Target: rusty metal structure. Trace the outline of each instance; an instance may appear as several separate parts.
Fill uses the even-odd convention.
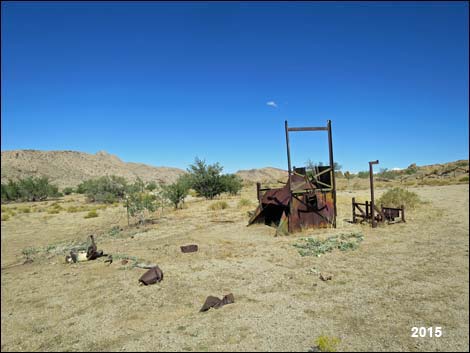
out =
[[[365,221],[371,223],[372,228],[377,228],[377,222],[383,222],[388,221],[389,223],[395,221],[395,218],[401,218],[401,222],[405,222],[405,208],[403,204],[400,208],[383,207],[385,206],[381,205],[380,209],[375,205],[373,176],[373,164],[379,164],[378,160],[369,162],[369,169],[371,201],[365,201],[365,203],[359,203],[355,201],[355,198],[352,198],[352,207],[353,223],[357,223],[358,219],[361,219],[361,223]],[[356,210],[360,212],[356,214]]]
[[[282,188],[262,188],[260,183],[257,183],[257,193],[259,204],[248,224],[261,223],[277,227],[276,235],[283,235],[300,231],[307,228],[317,228],[336,227],[336,186],[335,181],[331,123],[329,119],[326,127],[289,127],[285,120],[285,128],[288,168],[288,180]],[[292,169],[289,139],[289,132],[297,132],[300,131],[328,131],[329,166],[315,166],[310,170],[306,167]]]

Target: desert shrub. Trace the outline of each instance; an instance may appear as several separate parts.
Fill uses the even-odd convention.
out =
[[[190,186],[190,178],[186,175],[181,175],[174,184],[166,185],[162,186],[163,191],[162,192],[163,197],[171,202],[175,209],[177,209],[179,205],[183,202],[185,198],[188,194]]]
[[[448,180],[436,179],[424,179],[419,181],[419,185],[436,186],[441,186],[450,185],[452,181]]]
[[[76,206],[70,206],[67,208],[67,212],[70,213],[75,213],[80,212],[80,208]]]
[[[19,212],[24,213],[29,213],[31,212],[31,208],[27,206],[23,206],[25,207],[20,207],[18,210]]]
[[[143,193],[145,190],[145,184],[141,178],[139,177],[137,177],[134,183],[129,185],[125,188],[125,192],[128,194],[137,193]]]
[[[158,207],[157,198],[156,196],[148,193],[142,192],[136,192],[128,195],[126,203],[127,209],[130,216],[138,218],[139,223],[144,223],[147,217],[149,212],[155,212]]]
[[[196,157],[195,159],[195,163],[188,168],[189,177],[191,188],[197,192],[198,196],[202,196],[208,199],[212,199],[216,196],[224,192],[224,188],[223,179],[221,175],[223,168],[219,163],[217,163],[210,165],[206,165],[205,161],[201,160]]]
[[[10,219],[10,214],[6,213],[3,213],[1,216],[1,221],[8,221],[9,217]]]
[[[1,198],[2,202],[11,201],[41,201],[46,199],[49,197],[56,197],[61,195],[58,190],[57,186],[49,183],[48,177],[28,177],[17,181],[9,180],[7,184],[2,184],[1,191]]]
[[[63,192],[64,195],[69,195],[73,193],[74,191],[75,190],[71,187],[68,187],[64,188],[62,192]]]
[[[98,214],[96,210],[91,210],[83,217],[86,219],[91,218],[98,217]]]
[[[381,168],[379,173],[377,175],[380,177],[387,179],[394,179],[398,177],[400,173],[399,171],[395,171],[389,170],[386,168]]]
[[[63,210],[63,208],[59,203],[55,202],[47,209],[47,213],[52,214],[56,214],[60,213],[61,210]]]
[[[250,200],[242,198],[238,203],[238,207],[243,208],[243,207],[247,207],[252,205],[252,202]]]
[[[243,180],[238,176],[234,174],[226,174],[221,176],[221,180],[223,187],[224,192],[228,192],[231,195],[235,195],[239,193],[243,186]]]
[[[197,197],[198,195],[198,193],[193,189],[189,189],[188,194],[193,197]]]
[[[145,185],[146,190],[151,191],[153,191],[158,188],[158,186],[156,182],[154,181],[149,182],[146,186]]]
[[[341,342],[340,338],[327,336],[325,335],[321,335],[314,342],[317,348],[320,352],[335,352],[337,345]]]
[[[421,201],[417,194],[401,188],[396,187],[391,189],[390,189],[383,194],[377,201],[378,205],[382,204],[387,207],[401,207],[402,204],[407,208],[413,208],[422,202]]]
[[[465,177],[461,177],[459,180],[459,182],[464,182],[468,183],[469,181],[469,176],[463,176]]]
[[[369,176],[369,172],[367,171],[360,171],[357,173],[357,177],[362,178],[368,178]]]
[[[124,178],[115,176],[105,176],[94,179],[87,180],[78,185],[77,190],[78,193],[81,193],[86,195],[89,201],[93,202],[112,203],[124,199],[125,194],[128,188],[127,182]]]
[[[229,207],[227,202],[225,201],[217,201],[213,203],[209,206],[210,211],[211,210],[218,210],[225,209]]]
[[[418,169],[417,165],[414,163],[412,164],[405,169],[404,172],[405,174],[410,175],[417,173]]]
[[[292,245],[300,250],[297,250],[301,256],[320,256],[335,249],[343,251],[356,249],[363,240],[363,235],[360,233],[352,233],[348,234],[342,234],[331,236],[324,240],[316,239],[312,237],[308,238],[301,238],[302,243],[296,243]]]

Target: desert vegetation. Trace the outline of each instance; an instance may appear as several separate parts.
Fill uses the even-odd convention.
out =
[[[48,198],[61,196],[56,185],[50,183],[48,177],[29,177],[15,181],[10,179],[7,183],[1,183],[1,202],[16,201],[42,201]]]

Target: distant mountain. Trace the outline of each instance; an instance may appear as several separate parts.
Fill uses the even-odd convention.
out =
[[[271,183],[279,181],[286,182],[287,178],[287,171],[281,169],[270,167],[265,167],[265,168],[245,170],[238,170],[235,174],[242,178],[246,182],[252,182]]]
[[[147,182],[154,181],[161,183],[171,183],[187,171],[181,169],[169,167],[156,167],[140,163],[124,162],[118,157],[103,151],[92,154],[74,151],[13,150],[13,151],[1,151],[1,181],[6,182],[9,178],[14,179],[30,176],[48,176],[50,180],[61,188],[68,186],[75,186],[88,179],[106,175],[115,175],[123,177],[132,182],[138,177]],[[461,160],[453,162],[423,166],[415,166],[417,173],[409,175],[403,174],[406,180],[441,178],[459,179],[468,174],[468,160]],[[287,170],[270,167],[256,169],[240,170],[235,173],[247,183],[260,182],[264,184],[269,183],[286,182],[287,176]]]
[[[75,186],[85,180],[96,177],[107,175],[115,175],[120,176],[132,181],[139,177],[145,181],[156,181],[162,183],[170,183],[176,180],[178,176],[186,172],[182,169],[167,167],[156,167],[138,163],[123,162],[116,156],[103,151],[94,154],[72,151],[50,151],[28,150],[1,151],[1,181],[4,182],[10,178],[15,179],[30,176],[48,176],[50,181],[62,188],[68,186]]]

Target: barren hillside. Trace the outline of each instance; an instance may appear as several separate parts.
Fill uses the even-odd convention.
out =
[[[173,182],[180,174],[185,173],[182,169],[166,167],[156,167],[138,163],[130,163],[124,162],[115,156],[103,151],[94,154],[72,151],[49,151],[27,150],[1,151],[1,179],[3,183],[9,178],[15,179],[20,177],[35,176],[48,176],[52,182],[56,184],[60,187],[74,186],[87,179],[107,175],[115,175],[124,177],[129,180],[134,180],[137,176],[141,178],[145,181]]]
[[[281,181],[285,182],[287,175],[287,171],[281,169],[270,167],[265,167],[265,168],[245,170],[240,170],[235,173],[240,177],[246,182],[274,182]]]

